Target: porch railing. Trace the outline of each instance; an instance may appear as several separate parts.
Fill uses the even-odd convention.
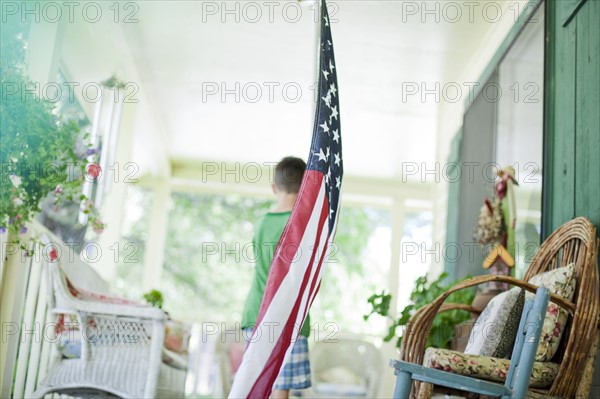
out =
[[[24,398],[31,397],[38,384],[44,377],[56,355],[54,331],[54,320],[48,315],[48,289],[46,276],[48,259],[43,246],[37,244],[32,253],[28,255],[15,244],[9,243],[8,233],[3,233],[0,237],[1,250],[0,263],[0,318],[1,324],[0,355],[0,398]],[[49,236],[51,241],[59,239],[37,222],[33,222],[29,227],[28,236],[20,237],[26,240],[30,237]]]

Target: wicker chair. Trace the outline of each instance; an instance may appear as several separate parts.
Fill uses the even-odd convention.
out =
[[[65,358],[57,350],[55,359],[46,376],[40,383],[32,397],[42,398],[48,394],[56,392],[74,396],[138,398],[153,398],[158,397],[175,398],[184,396],[184,387],[187,370],[170,366],[162,362],[166,315],[162,310],[147,306],[106,303],[74,297],[69,288],[69,282],[97,293],[108,295],[107,285],[95,271],[74,254],[69,254],[70,249],[60,244],[58,239],[51,240],[43,236],[42,243],[51,242],[60,248],[65,261],[51,262],[46,266],[48,281],[50,285],[48,306],[51,314],[74,315],[80,327],[72,334],[80,339],[80,356],[76,358]]]
[[[600,293],[597,260],[598,241],[595,227],[585,218],[580,217],[565,223],[547,238],[535,255],[523,280],[519,280],[508,276],[479,276],[462,282],[453,287],[430,304],[418,310],[409,322],[401,348],[400,360],[421,365],[424,359],[426,340],[434,318],[438,312],[458,308],[465,308],[464,305],[455,307],[444,302],[450,294],[456,291],[492,281],[505,282],[522,288],[534,293],[537,287],[526,282],[533,276],[571,263],[575,263],[577,283],[572,303],[553,294],[550,300],[569,312],[569,321],[558,350],[552,361],[559,365],[558,373],[551,386],[544,390],[530,388],[531,395],[540,397],[587,398],[589,392],[599,337]],[[411,398],[431,398],[433,391],[433,384],[414,381],[412,386]]]
[[[373,398],[378,397],[378,390],[382,364],[382,360],[378,349],[372,344],[358,337],[348,337],[329,342],[325,340],[317,342],[311,347],[310,356],[312,375],[312,385],[306,392],[304,396],[310,398]]]

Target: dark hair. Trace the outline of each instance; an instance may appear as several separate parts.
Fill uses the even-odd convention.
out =
[[[306,168],[306,164],[302,159],[295,157],[284,157],[277,165],[275,169],[275,185],[280,189],[288,193],[298,193],[304,172]]]

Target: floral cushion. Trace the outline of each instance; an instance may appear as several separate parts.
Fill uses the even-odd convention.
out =
[[[423,363],[424,366],[440,370],[447,371],[466,376],[499,382],[504,382],[510,366],[510,360],[497,358],[464,354],[459,352],[445,349],[431,348],[431,347],[426,350]],[[535,388],[545,388],[551,385],[557,374],[559,366],[557,364],[549,362],[534,362],[530,383],[530,387]]]
[[[516,287],[494,297],[488,304],[474,325],[470,335],[469,340],[464,352],[467,354],[503,358],[510,354],[514,343],[524,305],[525,295],[523,290]]]
[[[547,309],[536,357],[536,361],[549,361],[555,354],[560,343],[561,337],[568,319],[568,312],[550,301]],[[528,282],[537,286],[542,286],[548,288],[550,292],[560,296],[568,300],[572,300],[575,289],[576,281],[574,264],[570,264],[532,277]],[[529,292],[526,297],[532,297],[535,295]]]

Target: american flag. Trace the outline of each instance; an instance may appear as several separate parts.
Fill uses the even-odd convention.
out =
[[[274,254],[256,326],[236,375],[229,398],[268,398],[280,370],[289,356],[311,305],[319,289],[321,279],[326,265],[324,261],[332,245],[338,217],[343,169],[337,78],[330,25],[325,0],[322,0],[318,89],[318,96],[312,140],[307,166],[295,205]]]

